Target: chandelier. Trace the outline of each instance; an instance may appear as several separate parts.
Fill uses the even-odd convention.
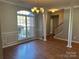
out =
[[[34,13],[38,13],[36,14],[40,13],[44,13],[44,8],[40,7],[34,7],[30,10]]]

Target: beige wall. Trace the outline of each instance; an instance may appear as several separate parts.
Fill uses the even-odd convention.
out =
[[[1,40],[1,19],[0,19],[0,59],[3,59],[3,54],[2,54],[2,40]],[[1,18],[1,17],[0,17]]]
[[[37,39],[41,38],[42,34],[42,16],[38,14],[35,14],[35,38]]]
[[[60,24],[64,22],[64,11],[62,10],[60,10],[56,12],[51,15],[59,15],[59,20],[55,21],[58,22],[58,24]],[[51,18],[49,13],[48,13],[47,26],[46,25],[47,29],[46,27],[47,31],[47,34],[50,34],[51,31],[49,30],[51,29],[50,26],[51,28],[50,22],[51,24],[51,20],[52,20],[54,19]],[[52,33],[53,31],[53,25],[52,25]],[[53,24],[53,21],[52,22],[52,23]]]
[[[73,17],[73,40],[75,41],[79,41],[79,8],[75,8],[73,12],[74,12]]]
[[[47,18],[46,29],[47,35],[51,34],[50,33],[50,18],[51,20],[49,13],[47,14]]]
[[[2,37],[3,45],[5,48],[8,45],[16,44],[18,42],[18,30],[17,30],[17,12],[18,10],[27,10],[26,8],[23,7],[20,7],[20,6],[11,5],[12,4],[2,3],[2,2],[0,4],[1,7],[0,7],[0,15],[1,17],[0,18],[1,19],[1,37]],[[35,34],[37,38],[38,37],[42,34],[42,24],[41,24],[42,23],[42,16],[40,16],[38,17],[38,15],[37,16],[35,16],[36,18],[35,18],[35,25],[37,25],[35,26],[35,30],[36,32]],[[41,20],[39,21],[39,20]],[[41,24],[41,25],[40,25]],[[40,35],[39,35],[40,34]]]
[[[73,13],[73,41],[75,41],[79,42],[79,8],[74,8]],[[70,13],[69,9],[65,9],[64,12],[64,23],[63,32],[57,36],[60,38],[65,39],[67,40],[68,36],[68,29],[69,17],[69,11]]]
[[[1,36],[1,15],[0,18],[0,59],[3,59],[2,47],[2,43]],[[0,4],[1,5],[1,2]],[[1,10],[1,7],[0,8]]]
[[[0,59],[3,59],[2,47],[2,43],[1,36],[0,34]]]
[[[56,37],[63,39],[67,39],[68,35],[68,30],[69,18],[69,9],[65,9],[64,12],[63,19],[64,17],[63,24],[63,30],[62,28],[63,31],[62,32],[57,34]]]
[[[16,6],[9,4],[5,3],[1,3],[0,6],[0,14],[1,18],[0,16],[1,22],[1,35],[3,43],[3,46],[10,44],[17,41],[17,16],[16,18],[17,13],[16,15],[17,10]]]
[[[2,52],[4,50],[2,49],[1,30],[0,30],[0,59],[3,59],[3,52]],[[1,22],[0,22],[1,23]],[[1,28],[0,29],[1,29]]]
[[[68,33],[68,28],[69,16],[69,9],[65,9],[63,15],[62,13],[63,17],[63,24],[62,31],[60,33],[56,34],[56,37],[59,38],[63,39],[67,39]]]
[[[68,35],[68,29],[69,25],[68,27],[69,23],[69,10],[67,9],[68,10],[64,10],[64,19],[63,30],[62,37],[66,39],[67,39]]]
[[[40,39],[42,36],[43,38],[43,14],[39,14],[38,17],[38,29]]]
[[[60,10],[52,14],[55,15],[59,15],[59,24],[63,23],[64,19],[64,10]]]

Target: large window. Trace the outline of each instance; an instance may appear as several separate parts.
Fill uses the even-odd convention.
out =
[[[30,37],[34,37],[34,33],[36,32],[34,32],[35,24],[34,17],[27,17],[27,36]]]
[[[17,13],[17,20],[18,32],[18,39],[21,40],[29,38],[32,38],[34,35],[34,31],[35,21],[34,16],[31,12],[23,10],[19,11]]]

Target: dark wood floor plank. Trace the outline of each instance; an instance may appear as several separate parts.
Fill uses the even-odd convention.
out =
[[[66,47],[67,43],[66,45],[67,42],[59,40],[52,38],[46,38],[49,40],[45,42],[44,41],[38,40],[32,41],[28,43],[26,43],[19,45],[14,46],[2,49],[5,51],[3,51],[4,53],[4,59],[79,59],[79,44],[74,44],[73,42],[73,48],[71,48],[71,49]]]

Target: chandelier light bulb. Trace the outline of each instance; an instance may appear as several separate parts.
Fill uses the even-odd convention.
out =
[[[40,8],[40,10],[43,14],[44,12],[44,8]]]
[[[32,9],[30,10],[33,12],[36,10]]]
[[[35,10],[37,10],[37,7],[32,8]]]
[[[38,13],[41,11],[37,10],[35,11]]]
[[[34,7],[30,10],[34,13],[44,13],[44,8],[38,7]]]

